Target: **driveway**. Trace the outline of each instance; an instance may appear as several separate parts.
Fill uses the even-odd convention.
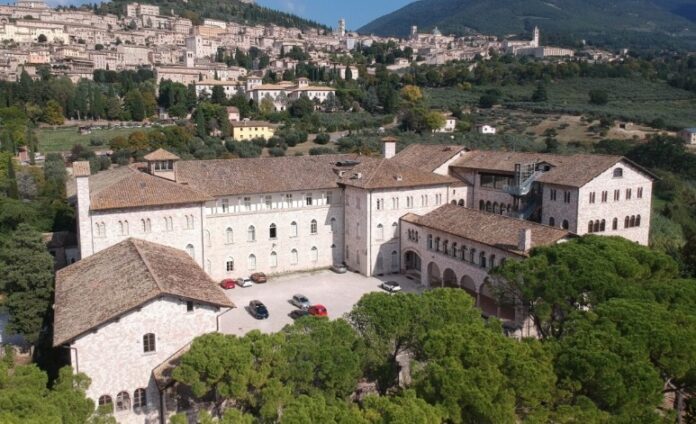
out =
[[[227,296],[238,306],[220,317],[220,333],[242,335],[250,331],[256,329],[266,333],[277,332],[293,320],[287,315],[296,308],[288,302],[294,294],[302,294],[308,297],[313,304],[322,304],[327,308],[330,319],[343,317],[364,294],[376,291],[384,291],[378,287],[382,281],[393,280],[399,282],[404,292],[422,292],[422,287],[401,275],[391,275],[383,277],[365,277],[356,273],[337,274],[330,271],[322,271],[313,273],[294,274],[270,279],[268,283],[245,288],[237,287],[227,291]],[[269,309],[269,319],[259,320],[252,317],[247,310],[248,302],[255,299],[262,301]]]

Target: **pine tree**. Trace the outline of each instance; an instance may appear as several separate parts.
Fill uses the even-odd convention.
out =
[[[203,112],[199,110],[197,110],[195,114],[196,116],[196,132],[199,137],[204,139],[207,135],[206,125],[205,122],[205,118]]]

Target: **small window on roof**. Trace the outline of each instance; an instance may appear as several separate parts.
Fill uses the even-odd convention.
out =
[[[613,171],[613,177],[615,178],[619,178],[623,177],[623,168],[618,167],[620,168],[615,168]]]

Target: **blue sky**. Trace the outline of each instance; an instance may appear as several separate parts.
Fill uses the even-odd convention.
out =
[[[346,18],[348,30],[355,30],[376,18],[400,8],[415,0],[257,0],[258,4],[267,7],[296,14],[302,17],[308,18],[333,27],[337,25],[338,18]],[[89,2],[99,2],[99,0],[45,0],[51,6],[70,4],[77,4]],[[14,3],[14,0],[0,0],[0,4]]]
[[[335,27],[338,20],[342,17],[346,19],[348,29],[354,30],[376,18],[400,8],[415,0],[257,0],[257,4],[279,10],[289,12]]]

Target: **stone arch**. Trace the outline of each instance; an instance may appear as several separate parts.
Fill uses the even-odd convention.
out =
[[[403,257],[403,261],[404,271],[407,273],[411,272],[415,273],[420,274],[422,267],[422,262],[420,254],[417,251],[408,249],[404,252]]]
[[[427,282],[430,287],[442,287],[442,282],[441,273],[438,265],[434,262],[430,262],[427,268]]]
[[[443,287],[459,288],[457,277],[454,271],[450,268],[447,268],[444,270],[442,282],[443,280]]]
[[[464,199],[460,199],[458,202],[458,206],[464,207],[465,206],[465,202]]]
[[[477,298],[477,293],[476,284],[474,280],[468,275],[464,275],[460,280],[460,287],[475,299],[475,303]]]

